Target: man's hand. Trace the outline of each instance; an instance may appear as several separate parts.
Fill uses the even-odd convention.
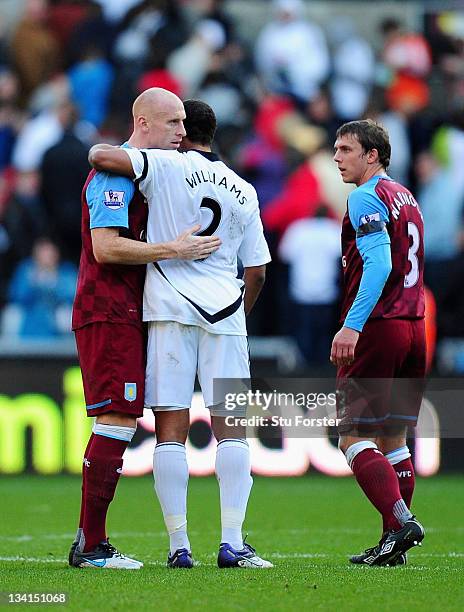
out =
[[[355,348],[360,335],[358,331],[352,329],[347,327],[342,327],[334,337],[331,350],[330,361],[337,366],[349,365],[353,362],[355,355]]]
[[[205,259],[217,250],[221,245],[221,241],[218,237],[212,236],[208,236],[202,237],[193,235],[201,229],[201,225],[197,225],[181,233],[171,244],[174,250],[176,259],[192,260]]]

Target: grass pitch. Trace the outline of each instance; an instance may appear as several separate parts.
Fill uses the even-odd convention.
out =
[[[78,570],[66,566],[67,553],[75,531],[80,495],[80,481],[74,477],[4,477],[0,483],[3,516],[0,533],[0,590],[4,592],[2,604],[7,607],[5,592],[67,593],[67,610],[238,610],[376,610],[464,610],[464,476],[444,476],[417,481],[414,509],[428,531],[422,547],[411,550],[407,567],[387,568],[354,567],[347,562],[348,556],[374,544],[379,538],[380,519],[359,491],[353,479],[335,479],[312,475],[304,478],[274,479],[255,478],[246,524],[250,542],[262,556],[272,560],[276,568],[268,570],[219,570],[215,563],[219,539],[219,505],[217,484],[213,478],[191,480],[189,490],[189,532],[195,558],[200,564],[192,570],[169,570],[165,568],[167,541],[158,504],[154,497],[151,478],[123,478],[109,514],[109,533],[114,544],[123,551],[145,562],[145,567],[140,571]],[[27,604],[35,609],[50,608],[60,604],[46,606]]]

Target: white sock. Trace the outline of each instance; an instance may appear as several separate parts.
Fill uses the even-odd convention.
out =
[[[242,527],[245,517],[247,505],[253,481],[250,473],[251,469],[249,447],[245,439],[225,439],[218,443],[216,458],[216,474],[219,484],[220,491],[221,521],[222,531],[221,542],[226,542],[239,551],[243,548]]]
[[[401,525],[404,525],[406,521],[407,521],[413,517],[412,513],[410,511],[406,505],[403,499],[401,499],[396,501],[393,507],[393,513],[396,518]]]
[[[155,490],[159,500],[163,514],[165,523],[170,539],[170,553],[174,553],[177,549],[184,548],[190,551],[190,544],[187,534],[187,523],[186,512],[188,480],[189,476],[185,448],[183,444],[175,442],[167,442],[156,445],[153,457],[153,471],[155,483]]]

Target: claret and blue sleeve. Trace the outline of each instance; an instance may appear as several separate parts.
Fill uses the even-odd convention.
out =
[[[86,198],[89,209],[90,219],[90,229],[105,227],[117,227],[128,228],[129,224],[128,213],[128,208],[135,191],[134,185],[131,179],[103,172],[97,172],[88,185],[86,192]]]
[[[390,238],[385,225],[389,219],[389,212],[387,206],[380,200],[375,191],[375,186],[379,177],[374,177],[370,181],[354,190],[350,195],[348,201],[348,209],[351,223],[356,232],[356,244],[363,261],[363,271],[358,292],[344,322],[344,326],[361,332],[367,320],[379,299],[392,268],[391,257]]]

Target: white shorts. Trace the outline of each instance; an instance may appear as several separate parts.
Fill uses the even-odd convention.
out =
[[[213,388],[213,379],[244,379],[245,383],[250,379],[250,369],[247,336],[216,334],[210,333],[198,326],[192,326],[170,321],[155,321],[149,323],[145,396],[145,406],[154,410],[176,410],[190,408],[197,373],[205,404],[214,416],[225,416],[231,413],[224,409],[224,401],[214,401]]]

